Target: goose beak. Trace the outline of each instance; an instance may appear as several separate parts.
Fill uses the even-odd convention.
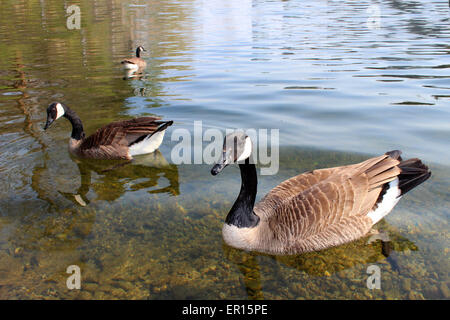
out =
[[[211,174],[215,176],[216,175],[222,171],[226,166],[231,163],[231,158],[228,154],[228,152],[223,152],[223,153],[217,164],[215,164],[211,170]]]
[[[50,127],[50,126],[54,121],[53,119],[49,118],[48,118],[46,123],[44,127],[44,131],[45,130],[49,127]]]
[[[228,164],[223,164],[219,163],[219,164],[214,165],[212,169],[211,170],[211,174],[215,176],[216,175],[222,171],[227,165]]]

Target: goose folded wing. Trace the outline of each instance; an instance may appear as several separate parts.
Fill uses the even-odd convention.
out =
[[[284,181],[274,188],[267,193],[261,201],[267,209],[268,206],[273,210],[281,203],[287,201],[291,198],[296,196],[307,189],[326,179],[335,172],[336,168],[329,168],[325,169],[321,169],[308,172],[295,176],[289,179]]]
[[[399,172],[396,168],[398,161],[383,155],[354,165],[313,171],[286,181],[265,197],[255,209],[255,213],[261,214],[273,232],[273,237],[282,242],[297,242],[298,246],[313,247],[324,247],[341,244],[355,239],[367,233],[372,226],[372,220],[366,215],[375,204],[382,189],[380,178],[385,183],[393,180]],[[384,171],[380,171],[380,167],[384,167]]]
[[[110,146],[127,147],[139,140],[144,138],[155,131],[164,122],[158,121],[161,118],[151,117],[143,117],[134,119],[114,122],[106,126],[99,129],[93,134],[84,140],[80,148],[85,150],[89,149],[93,149]]]
[[[126,63],[133,64],[137,64],[139,60],[138,60],[135,58],[131,58],[129,59],[125,59],[121,61],[122,64]]]
[[[261,200],[260,204],[264,204],[265,211],[271,212],[282,203],[289,201],[292,198],[297,196],[306,190],[333,176],[337,177],[339,175],[343,177],[348,177],[362,173],[373,167],[388,157],[384,155],[379,157],[369,159],[360,163],[346,166],[335,167],[331,168],[319,169],[300,174],[284,181],[274,188]]]

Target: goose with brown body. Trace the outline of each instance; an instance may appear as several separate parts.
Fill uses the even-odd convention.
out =
[[[231,246],[242,249],[273,254],[294,254],[320,250],[352,241],[367,235],[374,225],[390,212],[404,194],[429,178],[432,172],[418,159],[401,160],[400,151],[395,150],[359,163],[345,166],[315,170],[288,179],[270,191],[260,202],[255,205],[255,199],[257,191],[257,178],[255,165],[250,163],[249,158],[252,151],[252,141],[243,132],[235,132],[225,137],[223,152],[220,161],[212,168],[211,173],[215,176],[229,164],[239,161],[242,183],[239,195],[227,216],[222,231],[225,242]]]
[[[64,104],[56,102],[49,104],[47,111],[47,120],[44,130],[46,130],[53,122],[63,116],[70,121],[72,125],[72,133],[69,142],[69,152],[76,156],[84,158],[105,159],[123,159],[130,160],[136,155],[145,154],[150,153],[158,149],[162,142],[167,127],[171,126],[174,121],[161,121],[160,118],[152,117],[142,117],[129,120],[119,121],[111,123],[99,129],[94,133],[86,138],[81,120],[76,113]]]
[[[121,65],[122,64],[124,69],[126,70],[130,70],[135,71],[139,69],[143,69],[147,66],[145,60],[141,58],[141,52],[146,51],[142,46],[138,46],[136,50],[136,57],[125,59],[121,61]]]

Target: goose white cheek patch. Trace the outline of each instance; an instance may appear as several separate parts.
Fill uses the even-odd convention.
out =
[[[56,120],[65,114],[65,113],[64,109],[60,103],[57,103],[56,105],[57,115],[56,113],[56,117],[55,121]]]
[[[252,143],[249,137],[247,137],[245,143],[244,150],[240,157],[239,157],[237,161],[241,161],[247,159],[249,157],[250,157],[252,150]]]

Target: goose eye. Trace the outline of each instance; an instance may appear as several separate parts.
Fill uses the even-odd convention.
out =
[[[52,108],[49,113],[50,118],[52,119],[56,119],[57,113],[57,112],[56,108]]]

